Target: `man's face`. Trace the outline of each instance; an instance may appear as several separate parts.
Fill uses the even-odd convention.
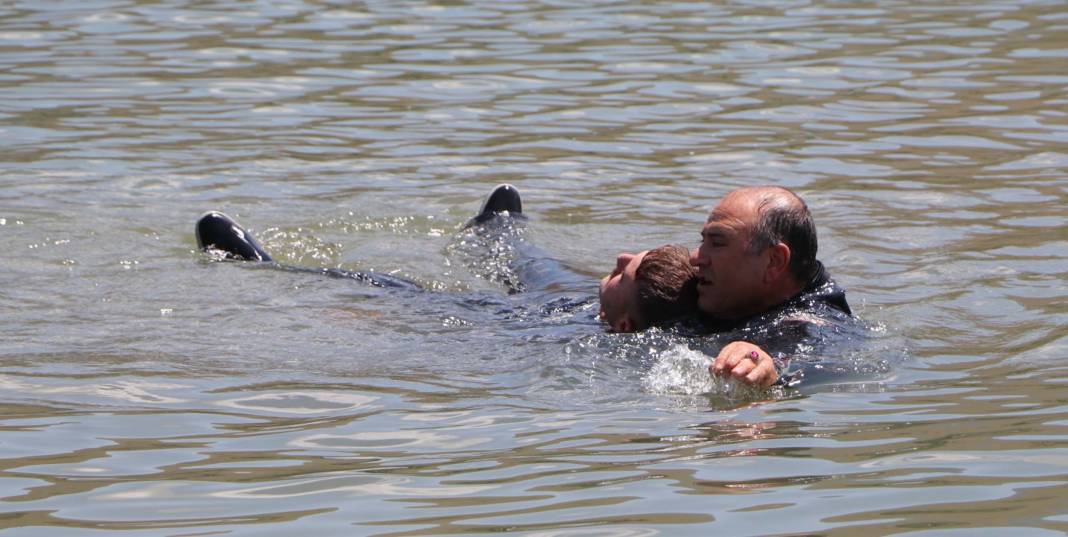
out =
[[[761,310],[766,292],[763,285],[766,263],[764,253],[750,254],[747,250],[751,230],[756,222],[757,213],[755,204],[742,196],[728,196],[713,210],[701,232],[702,238],[699,248],[691,252],[691,263],[697,267],[699,275],[698,306],[701,311],[715,318],[727,320],[740,318]]]
[[[621,332],[628,332],[641,329],[641,320],[638,310],[638,287],[635,277],[637,269],[647,252],[643,251],[636,254],[622,253],[617,257],[615,269],[607,276],[602,279],[599,292],[600,304],[600,318],[609,324],[613,330]]]

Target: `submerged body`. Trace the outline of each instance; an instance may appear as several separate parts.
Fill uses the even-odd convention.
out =
[[[476,276],[503,284],[510,298],[482,294],[440,293],[425,290],[414,282],[382,273],[296,267],[276,263],[246,230],[224,214],[209,211],[197,222],[196,233],[199,248],[218,250],[228,259],[267,262],[278,269],[319,274],[358,281],[379,288],[409,291],[433,303],[443,300],[469,311],[473,309],[490,310],[495,317],[528,327],[550,319],[556,325],[595,326],[593,289],[598,289],[601,319],[615,332],[638,331],[658,322],[669,335],[709,355],[721,355],[739,342],[759,347],[775,372],[774,382],[792,387],[820,372],[842,370],[822,355],[834,341],[832,335],[857,326],[841,289],[828,277],[821,264],[805,287],[789,299],[761,314],[731,319],[720,318],[707,312],[707,305],[720,298],[710,295],[723,287],[723,279],[714,287],[701,263],[702,250],[694,253],[694,268],[687,249],[671,245],[635,254],[620,254],[614,271],[599,282],[573,271],[524,239],[526,218],[522,213],[518,192],[507,184],[495,189],[476,216],[469,221],[449,248]],[[698,303],[698,282],[702,287]],[[671,322],[683,316],[681,323]]]

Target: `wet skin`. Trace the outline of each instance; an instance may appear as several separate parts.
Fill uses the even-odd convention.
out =
[[[691,262],[698,270],[698,308],[712,318],[722,320],[742,319],[761,313],[786,300],[801,288],[787,273],[791,252],[785,244],[779,243],[755,252],[750,251],[751,230],[755,228],[759,214],[758,205],[763,189],[743,189],[729,193],[714,209],[702,229],[700,246],[691,253]],[[743,341],[734,341],[725,346],[709,368],[711,374],[730,377],[750,385],[766,387],[778,380],[779,374],[771,357],[757,345]]]
[[[612,330],[619,332],[630,332],[642,329],[645,325],[638,311],[638,289],[636,279],[636,272],[648,250],[634,254],[630,253],[622,253],[617,257],[615,269],[601,280],[599,291],[600,307],[599,317],[608,324]]]
[[[714,318],[724,320],[740,319],[766,310],[769,306],[767,285],[770,249],[757,253],[749,253],[750,230],[755,225],[756,215],[755,202],[744,197],[728,195],[713,211],[702,229],[700,246],[691,252],[691,262],[698,270],[699,277],[698,292],[698,307],[704,313]]]

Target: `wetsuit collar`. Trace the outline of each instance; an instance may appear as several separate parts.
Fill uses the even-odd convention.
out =
[[[823,303],[848,315],[853,315],[846,300],[845,291],[834,282],[822,263],[816,260],[816,269],[812,277],[804,288],[792,297],[778,305],[773,307],[766,311],[749,317],[730,321],[713,318],[704,314],[700,314],[700,320],[705,329],[711,332],[722,332],[741,327],[757,319],[768,318],[790,309],[811,310],[819,303]]]
[[[806,301],[822,302],[849,315],[853,315],[846,300],[845,291],[834,282],[830,277],[822,262],[817,260],[815,273],[805,288],[796,295],[783,304],[783,308]]]

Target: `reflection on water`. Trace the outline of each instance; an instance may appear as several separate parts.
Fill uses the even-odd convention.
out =
[[[85,3],[12,2],[0,7],[0,220],[2,329],[0,527],[21,535],[106,531],[148,535],[298,533],[416,535],[510,531],[533,535],[650,535],[711,530],[736,534],[950,531],[1065,532],[1065,388],[1067,133],[1065,2],[813,4],[805,1],[732,4],[370,3],[348,6],[303,2],[196,5],[104,1]],[[600,331],[593,306],[535,322],[489,278],[477,278],[451,241],[489,188],[504,181],[523,190],[531,240],[586,276],[603,273],[616,253],[671,242],[695,244],[705,213],[729,188],[769,182],[798,189],[817,215],[824,260],[864,320],[881,329],[851,360],[897,364],[887,371],[811,390],[779,392],[766,401],[703,376],[705,356],[657,333],[618,335]],[[441,291],[418,301],[332,278],[210,261],[194,253],[192,222],[206,209],[222,209],[249,226],[284,264],[387,272]]]

